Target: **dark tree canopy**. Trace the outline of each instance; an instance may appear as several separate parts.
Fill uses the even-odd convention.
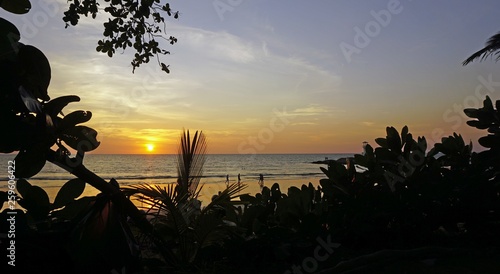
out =
[[[98,41],[97,52],[106,53],[111,58],[116,50],[120,48],[124,50],[128,47],[132,47],[136,50],[132,63],[133,71],[143,63],[148,63],[152,57],[156,57],[159,64],[165,72],[169,73],[169,66],[161,62],[159,56],[169,54],[169,51],[161,48],[157,40],[163,39],[174,45],[177,41],[176,37],[166,35],[164,13],[171,17],[178,18],[180,12],[171,10],[169,3],[161,4],[162,0],[104,0],[105,4],[101,6],[96,0],[69,0],[69,6],[67,11],[65,11],[63,19],[66,23],[66,28],[70,25],[77,25],[81,15],[88,17],[96,18],[97,14],[104,11],[109,17],[108,22],[104,23],[104,38]]]
[[[99,52],[105,53],[111,58],[118,48],[124,50],[128,47],[134,48],[135,52],[134,58],[131,62],[133,71],[142,64],[149,62],[151,57],[156,57],[158,63],[164,72],[169,73],[169,66],[160,61],[160,55],[168,55],[170,52],[162,48],[158,41],[163,39],[172,45],[177,42],[177,38],[166,34],[166,26],[164,14],[177,20],[179,16],[179,11],[174,11],[170,8],[170,4],[161,0],[105,0],[99,4],[97,0],[68,0],[69,6],[63,17],[66,27],[77,25],[82,15],[86,17],[90,16],[95,19],[98,13],[104,13],[109,17],[108,22],[103,23],[104,28],[103,39],[99,40],[96,49]],[[0,7],[12,13],[19,14],[27,13],[31,8],[30,0],[0,0]]]

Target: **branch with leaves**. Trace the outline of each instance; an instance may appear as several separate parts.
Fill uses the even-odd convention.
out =
[[[132,63],[133,71],[142,64],[148,63],[152,57],[156,57],[158,63],[162,70],[169,74],[169,66],[161,62],[159,56],[170,54],[170,52],[161,48],[158,40],[164,40],[172,45],[177,42],[177,37],[166,35],[166,26],[164,14],[175,19],[179,18],[179,12],[171,9],[169,3],[162,4],[160,0],[105,0],[105,7],[102,9],[96,0],[69,0],[70,4],[67,11],[65,11],[63,19],[66,23],[66,27],[78,24],[81,15],[90,16],[95,19],[99,12],[104,11],[109,18],[104,24],[104,38],[98,41],[97,51],[105,53],[111,58],[118,48],[124,50],[128,47],[132,47],[136,50]]]

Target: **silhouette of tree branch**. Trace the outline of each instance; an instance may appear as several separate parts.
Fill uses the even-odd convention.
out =
[[[67,11],[65,11],[63,19],[67,27],[71,25],[74,26],[78,24],[81,15],[90,16],[95,19],[98,13],[104,11],[109,18],[107,22],[103,23],[104,28],[103,39],[99,40],[96,49],[99,52],[106,53],[109,57],[113,56],[116,50],[120,48],[124,50],[128,47],[133,47],[135,51],[134,57],[131,62],[133,71],[142,64],[149,62],[151,57],[157,56],[158,65],[167,73],[169,73],[168,65],[166,65],[159,60],[159,55],[166,55],[171,53],[162,48],[156,39],[163,39],[172,45],[177,42],[177,38],[166,34],[166,27],[164,13],[177,20],[180,12],[171,10],[169,3],[161,4],[162,0],[105,0],[105,8],[100,7],[96,0],[69,0],[69,6]]]

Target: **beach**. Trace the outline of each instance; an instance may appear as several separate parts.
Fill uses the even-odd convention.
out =
[[[314,187],[318,187],[320,178],[327,178],[324,176],[314,176],[316,177],[302,178],[275,178],[267,180],[264,180],[264,186],[270,188],[275,183],[279,183],[282,193],[287,193],[289,187],[295,186],[299,188],[304,184],[308,185],[310,181]],[[226,183],[222,180],[213,180],[200,181],[200,186],[203,185],[203,187],[198,198],[202,203],[202,207],[210,203],[212,197],[222,191],[226,188]],[[42,187],[48,195],[50,202],[54,202],[56,196],[61,187],[66,181],[58,180],[51,181],[49,185],[47,182],[37,182],[36,180],[31,182],[32,185],[36,185]],[[250,180],[246,181],[242,181],[241,184],[246,186],[241,192],[241,194],[249,194],[252,196],[262,191],[257,180]],[[87,183],[85,189],[80,197],[91,196],[95,196],[101,192]],[[175,182],[166,183],[158,181],[149,183],[151,185],[165,186]],[[238,182],[230,179],[230,185]],[[127,184],[122,186],[132,186],[136,184]],[[133,199],[137,206],[141,205]]]

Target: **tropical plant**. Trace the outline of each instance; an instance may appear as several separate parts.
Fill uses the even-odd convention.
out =
[[[477,59],[481,59],[479,60],[482,61],[487,58],[493,55],[496,55],[496,61],[500,60],[500,32],[496,34],[492,36],[491,36],[485,44],[485,47],[469,56],[462,64],[464,66],[472,62]]]
[[[240,202],[236,200],[246,185],[232,184],[215,196],[209,204],[202,208],[198,197],[200,191],[203,186],[199,184],[202,177],[206,150],[206,140],[203,134],[196,132],[191,140],[189,130],[182,133],[179,149],[178,158],[178,179],[176,183],[165,186],[153,185],[141,185],[125,187],[121,190],[128,196],[136,198],[143,205],[143,209],[151,222],[157,235],[162,238],[172,253],[173,257],[169,258],[176,268],[186,271],[191,271],[196,267],[204,269],[214,269],[214,258],[222,259],[214,254],[210,256],[211,260],[207,259],[208,250],[221,249],[226,240],[237,237],[239,228],[236,226],[239,210],[237,206]],[[147,247],[147,241],[142,243],[142,247]]]
[[[182,133],[178,150],[177,161],[177,169],[178,179],[177,184],[180,201],[190,198],[196,199],[203,187],[199,187],[199,183],[202,177],[203,169],[206,159],[206,154],[207,144],[205,135],[201,132],[196,131],[191,141],[189,130]]]

